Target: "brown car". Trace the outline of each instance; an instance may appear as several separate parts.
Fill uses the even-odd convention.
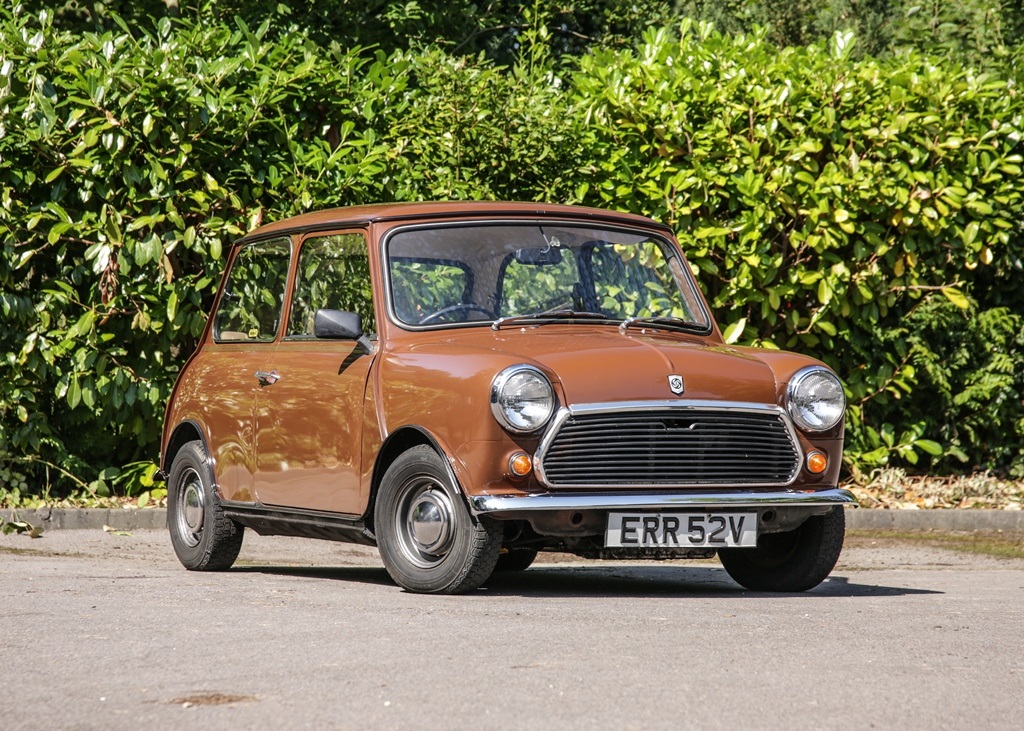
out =
[[[790,353],[726,345],[670,229],[644,217],[595,209],[528,203],[467,202],[378,205],[317,212],[266,225],[235,243],[205,334],[179,377],[167,409],[162,441],[162,468],[168,482],[170,535],[178,557],[189,570],[227,569],[235,562],[246,526],[262,534],[296,535],[376,545],[393,580],[410,591],[455,593],[478,587],[496,570],[524,570],[540,551],[568,551],[583,557],[653,559],[719,556],[727,572],[745,588],[797,592],[820,584],[836,564],[844,537],[844,506],[856,500],[837,486],[843,440],[844,394],[838,377],[820,362]]]

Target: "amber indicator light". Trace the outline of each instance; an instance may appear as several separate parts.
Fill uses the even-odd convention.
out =
[[[512,474],[519,477],[526,477],[532,470],[532,460],[525,452],[517,452],[510,457],[509,464],[509,469]]]
[[[808,471],[814,474],[820,474],[826,470],[828,463],[827,457],[823,453],[815,451],[807,455],[806,462]]]

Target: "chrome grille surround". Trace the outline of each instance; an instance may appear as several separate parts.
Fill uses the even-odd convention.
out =
[[[585,489],[700,487],[783,487],[795,482],[804,459],[793,423],[784,409],[776,405],[741,402],[676,400],[579,404],[558,409],[534,456],[537,479],[548,488]],[[767,460],[774,462],[775,479],[755,479],[765,473]],[[666,457],[694,463],[665,467]],[[737,442],[737,437],[758,439],[758,445]],[[593,479],[596,472],[608,475],[608,479]],[[579,446],[580,440],[590,440],[585,448]]]

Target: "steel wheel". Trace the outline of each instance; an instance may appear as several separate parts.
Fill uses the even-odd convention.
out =
[[[177,497],[176,523],[175,527],[179,538],[186,546],[193,547],[198,546],[201,540],[205,515],[205,500],[203,487],[201,479],[195,469],[188,467],[182,474],[176,491]]]
[[[398,543],[406,559],[419,568],[429,569],[443,562],[451,550],[454,534],[455,511],[450,498],[443,485],[431,476],[420,476],[408,480],[400,490],[394,528]]]
[[[201,441],[194,441],[186,444],[178,451],[172,463],[168,479],[168,526],[173,547],[181,563],[190,570],[220,570],[229,568],[237,557],[243,540],[243,527],[225,516],[214,491],[214,476]]]
[[[491,575],[498,557],[502,535],[500,525],[484,517],[475,519],[471,516],[442,459],[432,448],[423,445],[412,448],[398,457],[385,474],[378,493],[374,512],[377,541],[381,556],[390,575],[401,586],[411,591],[430,593],[459,593],[478,587]]]

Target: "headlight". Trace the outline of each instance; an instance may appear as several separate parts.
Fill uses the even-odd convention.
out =
[[[550,381],[535,367],[520,364],[506,368],[495,377],[492,383],[490,400],[492,412],[499,423],[512,431],[521,433],[534,431],[546,424],[554,409],[554,394]]]
[[[790,381],[787,392],[787,406],[790,416],[799,427],[808,431],[825,431],[834,427],[843,419],[846,402],[841,382],[832,372],[819,366],[810,366],[797,372]]]

